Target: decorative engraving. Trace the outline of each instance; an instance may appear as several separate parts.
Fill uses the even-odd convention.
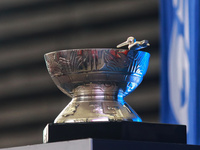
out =
[[[45,57],[47,66],[49,73],[53,76],[60,76],[71,73],[98,71],[118,71],[123,72],[132,71],[134,70],[128,70],[128,69],[132,63],[130,62],[134,61],[129,57],[127,56],[128,52],[128,50],[117,50],[111,49],[109,50],[80,50],[64,51],[60,51],[56,53],[51,54]]]
[[[105,114],[117,114],[118,109],[119,111],[119,106],[115,103],[105,102],[103,104],[103,110]]]
[[[124,53],[118,51],[120,50],[113,51],[115,50],[109,50],[111,51],[106,51],[105,54],[104,60],[107,68],[108,68],[109,71],[123,71],[127,70],[128,67],[130,63],[130,61],[126,54],[126,52]]]
[[[80,104],[74,103],[73,103],[69,105],[68,106],[63,113],[62,116],[65,117],[69,116],[74,115],[74,114],[76,111],[79,105]]]
[[[103,112],[102,104],[100,103],[95,102],[91,102],[89,105],[89,107],[92,107],[92,112],[95,113],[102,114]]]

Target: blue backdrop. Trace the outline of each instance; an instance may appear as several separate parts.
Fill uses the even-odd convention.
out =
[[[161,69],[162,73],[161,78],[162,95],[161,108],[161,120],[163,123],[182,124],[187,124],[188,144],[200,144],[200,40],[199,24],[200,14],[200,4],[199,0],[160,0],[160,8],[161,30],[161,63],[162,61]]]

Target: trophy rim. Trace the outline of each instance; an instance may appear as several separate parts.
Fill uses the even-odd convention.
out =
[[[103,50],[101,51],[107,50],[111,50],[126,51],[138,51],[142,52],[147,53],[150,55],[150,53],[145,51],[139,50],[131,50],[125,49],[111,48],[78,48],[72,49],[74,48],[70,49],[66,49],[60,50],[56,50],[49,52],[45,53],[44,56],[47,55],[49,55],[60,52],[71,51],[86,50],[95,50],[100,51]]]

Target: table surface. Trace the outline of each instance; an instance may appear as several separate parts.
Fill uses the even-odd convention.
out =
[[[149,149],[160,150],[160,149],[165,150],[199,150],[200,148],[200,146],[192,145],[180,144],[164,143],[148,142],[130,141],[114,140],[110,140],[92,139],[83,139],[79,140],[76,140],[59,142],[44,144],[30,145],[26,146],[9,148],[1,149],[2,150],[123,150],[127,149],[140,150],[145,150]]]

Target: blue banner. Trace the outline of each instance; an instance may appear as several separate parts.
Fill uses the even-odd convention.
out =
[[[179,124],[183,124],[187,126],[187,140],[188,144],[200,144],[200,37],[199,27],[200,13],[200,4],[199,0],[160,0],[160,8],[161,30],[161,63],[162,61],[161,70],[161,86],[162,90],[161,111],[161,121],[164,123]]]

